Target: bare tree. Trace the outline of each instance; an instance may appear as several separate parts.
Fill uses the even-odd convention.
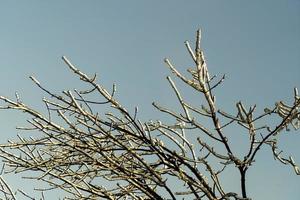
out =
[[[45,88],[35,77],[29,77],[49,97],[43,99],[46,110],[44,114],[30,107],[22,102],[17,94],[15,100],[1,96],[1,109],[17,110],[27,113],[30,117],[28,127],[18,127],[18,129],[28,131],[37,131],[40,135],[33,137],[21,137],[0,146],[0,154],[5,165],[3,173],[9,173],[30,172],[31,178],[48,183],[49,188],[39,188],[40,191],[57,189],[66,191],[67,199],[162,199],[208,199],[212,200],[243,199],[249,199],[246,189],[246,172],[253,166],[256,157],[262,146],[269,146],[273,153],[274,158],[286,165],[291,165],[298,176],[300,172],[292,157],[283,157],[278,149],[277,142],[278,134],[286,131],[290,128],[298,129],[300,125],[300,98],[295,87],[293,103],[289,105],[281,101],[277,102],[273,108],[267,108],[257,114],[255,105],[248,108],[241,102],[236,103],[236,113],[230,114],[217,108],[214,90],[224,81],[225,75],[219,79],[214,76],[210,76],[200,44],[201,30],[197,31],[195,50],[191,48],[190,44],[186,40],[185,45],[195,65],[193,69],[187,69],[187,74],[179,72],[167,58],[165,63],[174,75],[187,86],[191,88],[202,96],[203,104],[199,106],[191,104],[188,99],[183,96],[169,75],[167,79],[176,96],[180,106],[177,110],[172,110],[153,102],[154,107],[174,120],[174,123],[165,123],[161,120],[145,122],[141,122],[138,118],[138,109],[131,113],[115,98],[116,86],[110,92],[96,82],[96,75],[91,77],[79,70],[66,57],[62,58],[70,70],[74,73],[87,85],[87,89],[82,90],[64,91],[59,95]],[[238,127],[238,132],[245,131],[245,139],[248,144],[242,157],[231,149],[234,145],[226,132],[229,126]],[[234,167],[240,173],[240,191],[225,191],[221,176],[228,167]],[[12,191],[3,179],[0,179],[0,188],[6,199],[15,199]],[[277,124],[271,123],[266,119],[274,116],[279,119]],[[99,108],[104,111],[99,113]]]

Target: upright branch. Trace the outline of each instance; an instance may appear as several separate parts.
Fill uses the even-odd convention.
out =
[[[175,81],[168,75],[167,79],[179,105],[175,111],[154,102],[153,106],[159,111],[164,113],[172,119],[167,122],[160,120],[144,122],[140,121],[137,107],[133,109],[126,109],[115,96],[116,92],[115,84],[110,92],[97,82],[97,75],[90,76],[80,70],[65,57],[62,58],[67,66],[84,84],[87,89],[74,89],[57,94],[47,89],[34,77],[30,77],[34,84],[48,96],[43,99],[46,112],[40,112],[22,102],[18,93],[15,100],[0,95],[2,103],[0,109],[18,110],[29,114],[28,127],[17,127],[20,130],[39,133],[28,137],[18,135],[18,139],[0,145],[0,156],[5,164],[4,173],[14,173],[31,172],[31,179],[47,182],[50,188],[35,188],[39,191],[43,191],[59,189],[64,191],[68,199],[180,199],[207,199],[212,200],[249,199],[246,190],[246,171],[253,165],[255,158],[262,146],[270,146],[275,158],[284,164],[292,166],[297,174],[300,174],[299,168],[292,157],[284,157],[278,147],[276,138],[278,134],[292,127],[298,131],[300,124],[300,98],[296,89],[292,106],[279,100],[272,109],[266,109],[260,114],[256,114],[256,105],[247,109],[241,101],[236,103],[236,113],[230,114],[218,108],[214,89],[221,85],[225,78],[225,74],[219,79],[210,75],[201,45],[201,31],[197,30],[195,49],[186,40],[185,45],[195,67],[187,69],[188,76],[177,70],[168,58],[164,61],[173,74],[188,87],[192,88],[199,97],[200,105],[193,105],[190,101],[178,88]],[[242,128],[235,131],[239,133],[243,130],[248,136],[244,139],[250,143],[246,150],[246,154],[240,157],[232,149],[233,144],[226,132],[226,128],[235,124]],[[240,173],[240,191],[226,191],[222,182],[221,174],[226,173],[227,167],[235,167]],[[0,176],[0,190],[6,199],[14,199],[14,193]],[[268,124],[266,119],[272,115],[281,119],[279,124]]]

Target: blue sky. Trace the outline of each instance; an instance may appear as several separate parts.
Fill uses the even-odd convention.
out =
[[[192,65],[184,46],[184,40],[194,41],[195,31],[201,27],[203,36],[202,44],[211,73],[221,75],[226,72],[227,78],[222,88],[218,89],[217,97],[220,107],[228,111],[233,111],[237,101],[242,100],[248,105],[257,104],[259,109],[274,105],[275,101],[282,100],[291,102],[294,86],[300,88],[300,0],[268,0],[246,1],[235,0],[221,1],[212,0],[208,1],[160,1],[156,0],[148,1],[131,0],[127,1],[83,1],[77,0],[53,1],[12,1],[0,1],[0,95],[12,96],[18,91],[24,102],[42,109],[40,101],[43,95],[31,82],[27,76],[33,75],[49,88],[58,91],[79,87],[80,84],[68,70],[61,59],[62,54],[66,56],[83,71],[91,74],[97,72],[101,83],[108,87],[113,83],[117,83],[119,99],[132,111],[135,105],[139,106],[142,119],[156,119],[163,116],[153,109],[151,105],[152,101],[175,106],[176,102],[170,102],[172,93],[165,78],[169,73],[162,60],[168,56],[179,69],[185,70],[185,66]],[[249,173],[249,194],[255,199],[296,199],[300,197],[300,179],[294,175],[292,169],[281,165],[274,161],[267,149],[258,157],[257,165]],[[13,112],[0,112],[1,142],[15,137],[18,132],[13,129],[17,124],[24,123],[23,116]],[[291,153],[300,164],[300,142],[299,134],[294,133],[283,137],[280,145],[287,153]]]

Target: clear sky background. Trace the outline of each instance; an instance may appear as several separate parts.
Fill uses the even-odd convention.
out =
[[[192,63],[184,47],[184,40],[194,41],[196,29],[201,28],[203,35],[202,43],[211,74],[227,74],[227,78],[221,90],[218,90],[217,97],[218,105],[228,111],[234,111],[236,101],[242,100],[248,105],[258,104],[258,109],[273,106],[276,101],[281,100],[291,102],[294,87],[300,87],[300,0],[264,0],[248,1],[234,0],[222,1],[210,0],[204,1],[200,0],[180,1],[169,0],[161,1],[156,0],[148,1],[133,0],[125,1],[87,1],[73,0],[29,1],[1,0],[0,5],[0,95],[13,97],[17,90],[24,102],[42,109],[41,99],[44,95],[33,85],[28,76],[33,75],[49,88],[58,91],[76,88],[81,84],[68,70],[60,58],[64,54],[83,71],[92,74],[97,71],[101,83],[108,87],[113,83],[117,83],[120,100],[132,111],[135,105],[139,105],[140,117],[145,120],[156,119],[163,116],[153,109],[151,105],[152,101],[157,101],[164,105],[176,105],[171,98],[172,93],[165,78],[169,73],[163,62],[163,57],[169,57],[178,68],[183,70]],[[248,193],[254,199],[300,199],[300,177],[295,175],[293,170],[274,161],[270,151],[266,147],[257,158],[257,162],[248,175]],[[1,142],[14,138],[18,132],[14,129],[17,124],[24,124],[23,116],[13,112],[0,111]],[[283,135],[279,144],[287,155],[292,154],[297,162],[300,163],[300,137],[299,132]],[[234,181],[235,175],[228,174],[227,186],[238,184]],[[12,179],[11,186],[16,187],[21,186],[16,180]]]

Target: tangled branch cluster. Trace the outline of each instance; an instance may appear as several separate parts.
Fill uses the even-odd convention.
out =
[[[141,122],[138,118],[138,108],[131,114],[115,97],[115,85],[110,93],[101,85],[96,82],[96,76],[90,77],[78,69],[65,57],[62,58],[70,70],[90,87],[86,90],[63,91],[61,95],[54,93],[43,87],[37,79],[30,77],[35,84],[50,97],[43,99],[47,113],[43,114],[23,103],[17,94],[15,100],[0,96],[2,103],[1,109],[9,109],[18,110],[26,113],[32,118],[28,120],[29,126],[17,128],[23,130],[40,132],[37,137],[23,137],[19,136],[19,140],[0,145],[0,156],[5,164],[4,170],[6,174],[12,172],[18,173],[26,171],[32,172],[34,179],[41,180],[49,184],[49,188],[39,188],[40,191],[57,189],[64,190],[68,195],[67,199],[173,199],[182,198],[219,200],[224,199],[249,199],[246,190],[246,173],[253,162],[262,145],[269,145],[276,159],[293,167],[298,176],[300,172],[292,157],[283,158],[278,150],[276,139],[278,133],[286,130],[290,125],[295,129],[299,129],[300,113],[300,99],[296,88],[293,106],[279,101],[273,109],[266,109],[262,114],[256,115],[256,105],[247,109],[241,101],[236,104],[237,110],[235,114],[229,114],[217,108],[216,99],[213,92],[224,80],[225,76],[216,81],[216,76],[210,76],[203,53],[200,47],[201,34],[200,29],[197,33],[195,51],[191,47],[188,41],[184,43],[195,65],[194,69],[188,69],[189,77],[185,76],[176,69],[168,58],[164,60],[173,74],[196,92],[203,95],[205,102],[199,107],[192,105],[181,94],[172,78],[168,76],[167,79],[181,107],[182,111],[174,111],[153,102],[155,108],[175,119],[174,125],[159,121]],[[225,129],[234,124],[241,126],[249,136],[249,147],[246,154],[241,158],[233,151]],[[241,174],[241,192],[225,191],[220,176],[228,166],[235,166]],[[1,190],[6,199],[16,199],[14,194],[4,180],[0,179]],[[262,126],[257,125],[271,115],[279,116],[281,120],[276,126],[266,124]],[[102,113],[97,110],[101,107],[110,108],[110,112]],[[207,127],[201,119],[209,120],[214,128]],[[29,198],[28,194],[22,193]]]

